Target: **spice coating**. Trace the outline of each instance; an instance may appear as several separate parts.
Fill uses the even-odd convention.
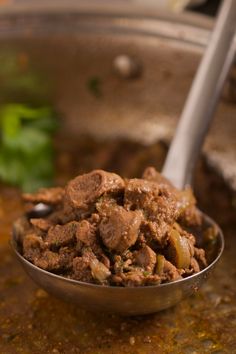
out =
[[[28,194],[23,196],[25,203],[31,203],[35,204],[47,201],[51,208],[51,212],[45,218],[22,218],[17,221],[16,232],[21,240],[23,256],[37,266],[43,269],[72,279],[104,285],[123,286],[136,286],[155,285],[183,278],[196,273],[207,265],[204,250],[197,247],[195,236],[189,232],[187,228],[201,225],[201,215],[196,207],[196,201],[190,189],[180,191],[175,188],[161,175],[154,168],[150,167],[144,171],[143,178],[137,179],[122,179],[119,175],[101,170],[95,170],[89,173],[79,176],[68,182],[64,189],[44,189],[35,194]]]

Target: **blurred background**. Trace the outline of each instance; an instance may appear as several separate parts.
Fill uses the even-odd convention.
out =
[[[59,354],[75,353],[92,354],[127,354],[171,353],[175,354],[212,353],[218,354],[235,353],[236,344],[235,327],[236,323],[235,238],[236,224],[236,69],[234,64],[228,76],[196,170],[194,188],[199,207],[218,222],[225,233],[226,245],[222,260],[212,278],[198,294],[167,311],[142,318],[121,318],[86,312],[69,304],[59,301],[38,288],[23,272],[12,253],[9,244],[9,238],[14,220],[24,213],[21,197],[22,191],[30,192],[46,186],[63,185],[73,176],[98,168],[116,172],[125,177],[140,177],[144,168],[151,165],[161,170],[169,144],[172,138],[193,79],[205,49],[211,38],[211,33],[220,2],[216,0],[88,0],[0,0],[0,353]]]
[[[32,191],[40,187],[62,182],[63,178],[55,178],[58,165],[71,159],[68,144],[61,142],[68,136],[78,141],[78,136],[94,136],[98,139],[113,139],[122,138],[146,144],[163,141],[168,144],[172,136],[194,74],[211,32],[220,1],[187,0],[151,1],[53,1],[1,0],[0,5],[0,116],[1,137],[0,146],[0,181],[20,187],[25,191]],[[235,73],[231,73],[223,95],[223,100],[206,143],[204,152],[209,164],[218,171],[232,188],[236,188],[236,171],[233,163],[235,143],[232,117],[235,110]],[[64,149],[62,158],[56,153],[57,149]],[[79,161],[75,159],[74,165],[77,172]]]

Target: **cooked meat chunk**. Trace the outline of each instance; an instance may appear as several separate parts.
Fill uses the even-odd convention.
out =
[[[96,241],[95,229],[87,220],[83,220],[77,224],[76,235],[77,241],[81,241],[82,242],[87,246],[92,246]]]
[[[159,192],[159,188],[157,183],[152,182],[141,179],[130,179],[127,183],[125,187],[124,203],[125,207],[132,210],[137,209],[143,209],[149,202],[151,200],[155,197],[157,197]]]
[[[125,286],[129,286],[131,287],[135,286],[154,285],[160,284],[161,280],[160,276],[156,274],[152,275],[152,274],[148,272],[143,270],[142,268],[134,267],[133,268],[133,269],[126,273],[121,273],[121,278]]]
[[[60,204],[62,201],[64,194],[64,189],[59,187],[55,187],[57,188],[45,188],[39,189],[39,191],[37,193],[33,194],[27,194],[29,193],[23,194],[23,200],[27,202],[30,202],[35,204],[38,203],[42,203],[52,205]]]
[[[143,248],[136,252],[134,256],[135,258],[136,263],[143,268],[148,271],[153,272],[154,269],[156,264],[156,254],[150,247],[146,246],[143,247]]]
[[[169,224],[173,223],[176,219],[178,216],[177,202],[174,198],[170,197],[163,196],[159,196],[154,200],[150,201],[145,207],[145,211],[148,218],[148,220],[155,221],[159,223],[163,222],[163,221]]]
[[[99,224],[100,220],[100,215],[97,213],[93,213],[89,219],[87,220],[95,227]]]
[[[142,220],[142,215],[140,211],[127,211],[122,207],[117,206],[109,212],[107,216],[103,218],[99,226],[100,235],[104,244],[107,248],[111,250],[115,250],[116,252],[121,253],[128,249],[130,246],[134,245],[137,239],[141,222]]]
[[[26,259],[30,261],[34,262],[35,258],[39,257],[41,253],[46,247],[41,237],[37,235],[34,233],[30,234],[27,234],[23,239],[23,254]]]
[[[39,267],[45,270],[54,272],[59,270],[61,269],[60,258],[59,254],[51,251],[49,250],[45,250],[45,251],[41,253],[40,257],[35,258],[34,260],[34,264]]]
[[[156,221],[163,221],[170,222],[176,218],[179,214],[178,209],[179,209],[176,196],[168,190],[165,186],[160,188],[160,187],[156,182],[140,179],[130,179],[127,184],[125,188],[124,204],[126,208],[133,210],[138,209],[144,210],[146,215],[149,220]]]
[[[197,260],[199,264],[201,269],[207,266],[206,256],[205,255],[205,251],[203,249],[197,248],[195,246],[194,251],[194,256],[196,260]]]
[[[48,216],[47,220],[54,224],[59,224],[63,225],[68,223],[72,221],[76,221],[81,219],[79,214],[73,208],[67,204],[68,205],[63,205],[63,207],[61,208],[57,208],[59,209],[54,211]]]
[[[30,221],[30,223],[38,229],[42,231],[48,231],[49,229],[52,225],[52,224],[49,220],[41,218],[31,218]]]
[[[45,238],[45,242],[50,246],[48,247],[59,247],[71,244],[75,241],[75,237],[78,223],[76,222],[70,222],[70,223],[63,225],[58,225],[50,227],[47,234]]]
[[[193,257],[192,256],[191,261],[190,265],[192,270],[192,274],[195,273],[199,272],[200,270],[199,264],[198,264],[197,260]]]
[[[61,247],[59,250],[59,261],[61,268],[67,270],[71,270],[73,266],[73,260],[75,256],[76,258],[76,251],[73,247],[69,247],[65,246],[66,247]]]
[[[168,232],[170,228],[170,227],[166,222],[162,221],[158,222],[152,221],[144,221],[141,226],[141,229],[144,235],[146,241],[148,245],[155,245],[160,248],[162,248],[166,246],[168,238]]]
[[[148,167],[143,174],[143,178],[146,180],[158,183],[160,191],[160,194],[164,195],[167,199],[167,204],[170,205],[172,204],[172,213],[174,212],[176,220],[178,218],[184,225],[188,226],[192,226],[201,225],[202,220],[201,215],[199,211],[196,207],[196,200],[190,187],[185,189],[186,190],[181,191],[177,189],[164,177],[160,173],[156,171],[154,167]],[[163,204],[164,199],[161,203],[164,208],[164,212],[166,215],[165,207]]]
[[[97,238],[96,233],[96,228],[86,220],[82,220],[82,221],[78,223],[76,233],[76,238],[78,243],[83,243],[81,244],[87,246],[91,247],[92,251],[96,253],[102,253],[102,251]]]
[[[200,212],[196,207],[195,205],[191,205],[184,209],[180,215],[179,221],[183,224],[187,226],[194,226],[201,225],[202,221],[202,216]]]
[[[179,270],[170,262],[166,260],[164,262],[163,275],[162,279],[165,281],[172,281],[177,280],[182,278],[182,277]]]
[[[118,205],[115,199],[110,196],[102,196],[96,203],[96,210],[98,213],[100,219],[108,214],[110,210],[116,208]]]
[[[147,167],[143,173],[142,178],[149,181],[156,182],[159,186],[159,187],[163,188],[163,186],[167,186],[173,188],[173,187],[168,179],[167,179],[162,175],[153,167]]]
[[[170,182],[151,167],[144,172],[143,178],[123,179],[114,173],[98,170],[77,177],[70,181],[64,189],[60,188],[41,189],[37,194],[25,194],[24,199],[28,205],[42,202],[48,204],[48,212],[44,215],[39,216],[28,213],[17,221],[14,228],[24,257],[37,266],[45,270],[81,281],[105,285],[128,286],[145,286],[163,283],[176,280],[198,272],[207,265],[204,249],[197,248],[196,238],[194,234],[194,228],[202,225],[201,215],[196,206],[196,201],[190,188],[179,192]]]
[[[65,195],[66,195],[66,199],[69,203],[69,204],[75,208],[82,209],[87,209],[89,205],[93,204],[100,197],[104,194],[121,192],[124,188],[124,182],[122,178],[114,173],[111,173],[100,170],[95,170],[90,173],[79,176],[74,179],[67,184]]]
[[[80,281],[88,282],[92,282],[93,278],[92,277],[91,271],[88,263],[84,261],[85,260],[81,257],[75,257],[73,260],[73,278]]]

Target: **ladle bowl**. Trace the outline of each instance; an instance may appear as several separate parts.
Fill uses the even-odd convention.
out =
[[[175,305],[184,298],[194,294],[207,279],[221,256],[224,248],[224,240],[222,232],[212,219],[203,214],[203,229],[195,231],[195,233],[198,245],[206,249],[206,257],[208,261],[208,266],[199,272],[191,276],[175,281],[158,285],[150,286],[129,287],[105,286],[87,283],[66,278],[41,269],[28,261],[21,255],[20,244],[18,241],[17,233],[13,230],[11,242],[14,252],[28,275],[42,288],[53,295],[77,305],[83,309],[114,313],[122,315],[141,315],[160,311]],[[204,242],[203,236],[203,230],[209,227],[213,227],[218,231],[210,247]]]

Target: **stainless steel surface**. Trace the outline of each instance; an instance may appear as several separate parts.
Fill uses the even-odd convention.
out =
[[[192,86],[173,140],[163,169],[163,174],[172,181],[175,186],[182,189],[186,184],[191,184],[193,168],[194,168],[210,123],[227,75],[233,61],[234,55],[235,44],[233,40],[236,28],[236,4],[235,0],[225,0],[220,11],[214,30]]]
[[[124,315],[137,315],[153,313],[173,306],[186,297],[195,293],[199,288],[208,278],[217,262],[220,258],[224,248],[224,238],[221,230],[217,227],[218,232],[214,246],[207,255],[209,258],[209,265],[200,272],[187,278],[172,282],[155,286],[135,287],[124,287],[102,286],[86,283],[65,278],[43,270],[35,266],[24,258],[18,251],[17,236],[13,231],[11,244],[16,255],[21,264],[30,277],[41,287],[50,293],[64,300],[77,304],[81,307],[86,309],[98,311],[116,313]],[[204,227],[212,226],[216,223],[204,214]],[[199,241],[201,239],[202,233],[199,233]]]
[[[67,128],[73,124],[72,132],[95,134],[102,138],[122,136],[148,143],[163,140],[169,143],[173,135],[199,60],[209,40],[213,22],[212,18],[187,12],[176,15],[160,11],[153,0],[151,5],[139,1],[134,7],[132,1],[95,1],[59,0],[55,2],[21,0],[2,3],[0,7],[0,44],[2,53],[4,41],[10,47],[21,49],[28,51],[36,53],[49,81],[55,82],[56,88],[53,93],[54,97],[60,96],[56,103],[56,108],[68,121]],[[231,188],[236,192],[236,126],[235,121],[236,101],[229,103],[225,98],[221,100],[203,148],[204,157],[214,170],[221,175]],[[138,83],[131,83],[112,85],[109,97],[105,91],[105,101],[92,100],[83,94],[78,84],[80,77],[86,78],[87,70],[92,74],[101,72],[105,90],[107,86],[106,79],[109,75],[109,61],[113,61],[113,56],[123,53],[133,54],[144,62],[144,75]],[[60,67],[60,62],[76,56],[76,60],[80,61],[80,57],[93,53],[99,61],[91,63],[91,58],[86,58],[87,66],[80,69],[80,65],[75,66],[70,62],[72,74],[63,75],[65,89],[61,89],[63,86],[60,79],[62,74],[70,69]],[[48,47],[52,47],[58,57],[63,58],[53,64],[49,60]],[[76,94],[78,88],[81,97],[82,105]],[[88,48],[95,48],[89,53],[86,49],[85,42]],[[102,125],[104,129],[103,135],[99,132]],[[152,61],[153,55],[157,58],[156,63]],[[166,81],[162,78],[167,70]],[[76,90],[71,90],[71,85],[76,86]],[[34,56],[35,65],[39,64]],[[80,46],[80,55],[76,52]],[[136,85],[140,88],[132,90]],[[87,124],[88,119],[92,124]]]

